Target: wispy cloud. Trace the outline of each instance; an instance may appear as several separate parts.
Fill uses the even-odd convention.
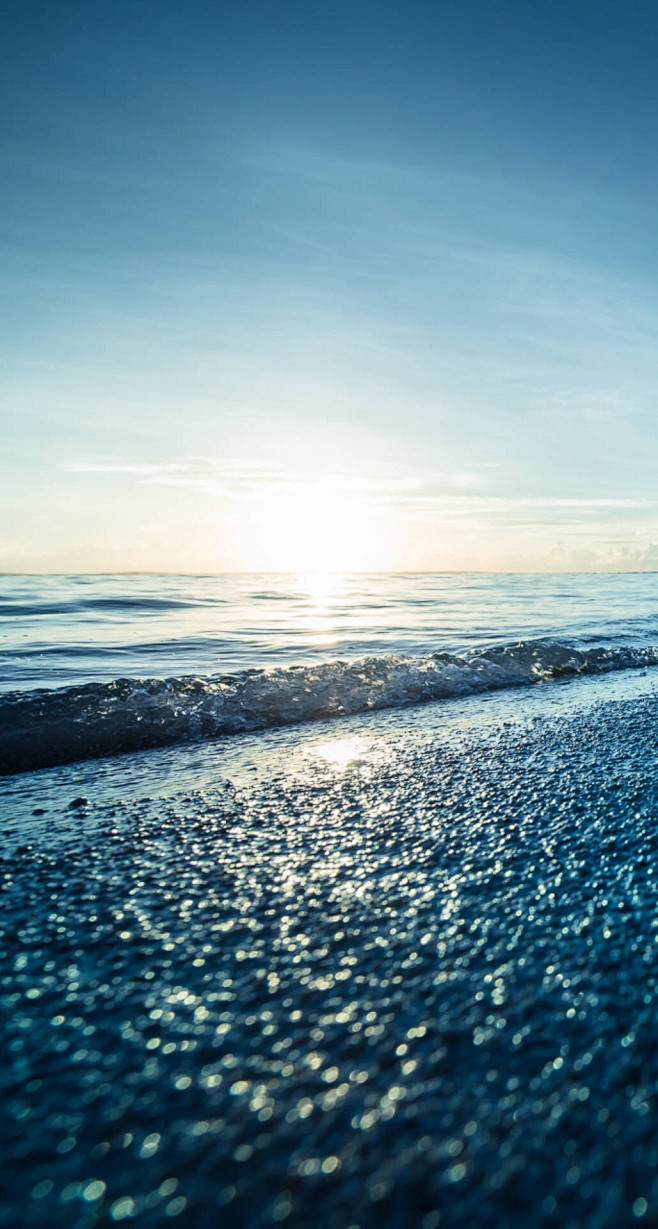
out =
[[[169,462],[110,462],[80,461],[70,462],[66,467],[69,473],[124,476],[144,485],[193,487],[227,495],[242,495],[262,492],[266,488],[284,490],[315,484],[338,493],[380,496],[412,493],[420,489],[422,483],[416,478],[392,475],[380,477],[318,471],[305,471],[276,467],[261,459],[225,459],[192,456]]]
[[[293,469],[274,466],[261,458],[230,459],[190,456],[167,462],[144,462],[83,460],[70,462],[66,467],[69,473],[106,475],[132,479],[138,484],[152,486],[188,487],[226,496],[252,495],[272,490],[288,493],[313,486],[337,495],[369,497],[428,515],[531,517],[538,513],[550,520],[571,513],[584,516],[598,512],[634,511],[658,507],[657,499],[607,496],[598,497],[504,496],[483,491],[490,480],[489,472],[497,467],[489,466],[465,470],[446,470],[422,474],[389,473],[381,476]]]

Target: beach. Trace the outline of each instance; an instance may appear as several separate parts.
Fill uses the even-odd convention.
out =
[[[335,3],[193,0],[10,0],[3,11],[5,359],[0,553],[0,1229],[615,1229],[658,1225],[658,306],[655,263],[658,4],[573,0],[351,0]]]
[[[86,763],[19,775],[2,784],[3,844],[2,1000],[5,1035],[2,1224],[81,1228],[127,1221],[143,1226],[352,1226],[611,1226],[658,1223],[656,924],[658,897],[658,799],[656,705],[658,681],[650,669],[566,682]]]

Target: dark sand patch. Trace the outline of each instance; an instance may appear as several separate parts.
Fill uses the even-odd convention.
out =
[[[447,740],[428,731],[387,741],[385,754],[309,760],[306,770],[240,776],[237,784],[142,801],[93,801],[66,812],[55,808],[28,827],[6,813],[1,963],[4,1052],[3,1225],[81,1228],[109,1224],[259,1227],[274,1224],[329,1227],[618,1226],[658,1222],[657,1049],[658,801],[656,703],[652,696],[601,704],[567,717],[547,711],[536,724],[463,728]],[[303,744],[304,731],[287,733],[289,749]]]

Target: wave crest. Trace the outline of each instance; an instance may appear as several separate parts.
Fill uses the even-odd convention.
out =
[[[80,760],[304,722],[414,704],[579,675],[658,665],[658,647],[580,649],[565,642],[529,641],[454,655],[441,652],[422,658],[392,655],[268,670],[251,670],[220,677],[184,677],[164,679],[124,679],[63,689],[10,694],[0,698],[0,773],[5,775]]]

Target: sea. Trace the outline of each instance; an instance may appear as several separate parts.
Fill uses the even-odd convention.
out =
[[[0,576],[0,771],[6,774],[177,743],[199,742],[282,726],[550,682],[560,678],[642,669],[658,664],[658,574],[309,574]]]

